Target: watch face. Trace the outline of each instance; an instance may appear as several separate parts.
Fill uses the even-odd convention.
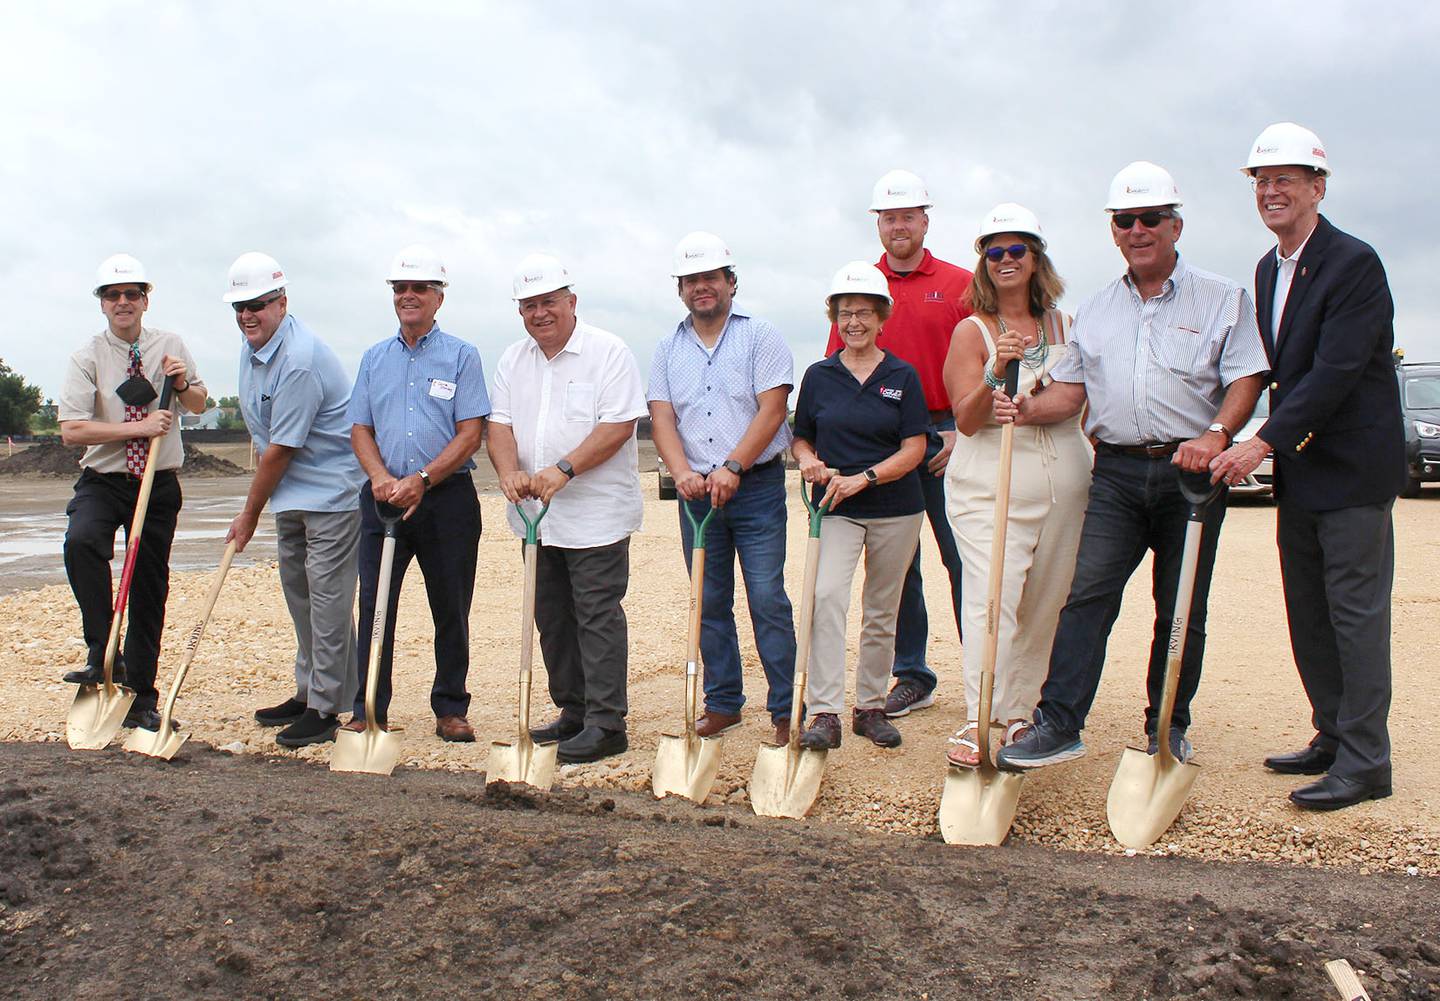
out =
[[[741,475],[743,472],[743,468],[738,461],[733,459],[731,460],[727,460],[722,464],[724,468],[736,475]]]

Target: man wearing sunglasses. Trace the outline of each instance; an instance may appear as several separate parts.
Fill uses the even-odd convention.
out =
[[[139,260],[119,253],[101,262],[94,291],[108,324],[70,358],[59,400],[60,431],[65,444],[87,446],[67,514],[64,556],[67,575],[80,610],[87,657],[85,668],[66,673],[63,681],[90,686],[103,682],[103,663],[112,614],[112,564],[116,531],[131,526],[146,462],[153,462],[155,473],[130,588],[124,646],[113,667],[112,678],[137,693],[123,725],[158,730],[157,693],[154,682],[168,590],[168,558],[182,500],[176,472],[184,460],[180,429],[170,409],[158,410],[159,389],[165,377],[174,377],[174,398],[192,414],[203,411],[208,390],[196,375],[193,359],[178,335],[142,325],[152,287]]]
[[[359,677],[353,716],[346,728],[362,732],[365,727],[364,689],[377,599],[389,601],[377,693],[377,724],[388,725],[396,609],[406,570],[413,557],[423,576],[434,625],[435,675],[429,698],[438,736],[447,741],[474,742],[474,732],[468,720],[469,621],[481,530],[480,508],[471,474],[490,407],[480,355],[473,345],[443,331],[434,319],[444,301],[448,277],[442,260],[429,248],[413,244],[395,257],[388,279],[400,327],[396,334],[371,347],[362,358],[348,411],[353,449],[368,480],[361,492]],[[376,598],[384,528],[374,507],[377,500],[406,510],[398,527],[390,594]]]
[[[1234,282],[1191,266],[1175,250],[1182,228],[1179,191],[1167,170],[1142,160],[1126,167],[1112,180],[1108,202],[1111,235],[1127,264],[1127,272],[1081,305],[1074,320],[1071,351],[1054,367],[1052,384],[1036,396],[1011,400],[996,389],[995,416],[1003,422],[1046,424],[1078,412],[1088,403],[1085,430],[1096,443],[1092,482],[1071,590],[1058,622],[1047,676],[1031,729],[996,756],[1001,768],[1020,770],[1071,760],[1086,753],[1080,736],[1101,678],[1109,633],[1118,614],[1126,584],[1148,550],[1152,555],[1156,619],[1149,659],[1144,725],[1152,755],[1158,750],[1155,736],[1189,510],[1175,469],[1202,474],[1251,414],[1268,367],[1249,295]],[[1208,504],[1170,734],[1170,750],[1180,762],[1190,758],[1190,705],[1199,684],[1204,648],[1207,598],[1224,510],[1223,497]]]
[[[274,515],[281,586],[296,634],[295,694],[277,705],[259,709],[254,718],[264,726],[285,726],[275,737],[281,746],[296,747],[333,740],[340,712],[349,707],[356,687],[354,604],[359,530],[358,494],[363,477],[350,446],[346,414],[351,384],[334,352],[288,310],[287,278],[278,262],[267,254],[249,251],[233,262],[223,300],[232,306],[242,340],[239,364],[239,400],[259,461],[242,509],[229,526],[226,539],[244,551],[268,502]]]
[[[919,375],[930,419],[925,457],[918,471],[925,499],[927,516],[948,578],[952,609],[959,635],[962,619],[961,562],[945,510],[944,472],[955,443],[955,423],[943,377],[944,363],[954,328],[971,313],[963,298],[973,276],[969,271],[934,257],[924,246],[929,224],[928,211],[932,204],[925,182],[913,172],[893,169],[874,185],[870,210],[875,215],[878,235],[884,251],[876,265],[886,277],[894,308],[879,340],[879,347],[913,366]],[[933,705],[937,677],[926,661],[929,625],[921,573],[921,548],[918,544],[902,590],[896,627],[893,675],[896,679],[884,705],[887,717],[898,717]],[[844,347],[836,325],[832,324],[826,356]]]
[[[1261,332],[1271,359],[1270,416],[1254,437],[1227,450],[1212,463],[1214,480],[1233,483],[1249,474],[1273,448],[1278,542],[1289,631],[1298,671],[1312,706],[1313,739],[1303,750],[1266,757],[1264,766],[1278,773],[1322,776],[1289,794],[1300,808],[1330,811],[1392,794],[1388,711],[1391,699],[1390,616],[1394,544],[1391,510],[1406,481],[1403,420],[1393,359],[1393,304],[1383,266],[1373,248],[1334,227],[1318,210],[1330,172],[1324,146],[1312,131],[1289,122],[1268,126],[1254,142],[1244,172],[1250,174],[1260,218],[1278,242],[1257,264],[1256,291]]]

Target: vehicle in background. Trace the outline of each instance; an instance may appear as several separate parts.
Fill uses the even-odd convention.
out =
[[[1231,486],[1228,493],[1231,498],[1242,497],[1273,498],[1273,460],[1268,453],[1256,469],[1240,482]],[[1235,436],[1234,441],[1239,442],[1247,441],[1255,435],[1268,418],[1269,414],[1268,394],[1262,392],[1251,418]]]
[[[1408,479],[1402,497],[1416,497],[1420,495],[1422,483],[1440,480],[1440,363],[1409,363],[1397,365],[1405,436]]]

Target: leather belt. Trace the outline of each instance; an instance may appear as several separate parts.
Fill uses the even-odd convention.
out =
[[[783,453],[778,453],[769,460],[754,465],[742,475],[750,475],[762,471],[767,470],[783,461]]]
[[[1094,444],[1095,450],[1111,454],[1152,459],[1167,458],[1173,455],[1177,450],[1181,442],[1176,441],[1133,445],[1122,445],[1105,442],[1097,439]]]

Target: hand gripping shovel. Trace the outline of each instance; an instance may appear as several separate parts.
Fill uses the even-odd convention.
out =
[[[801,482],[801,495],[809,515],[809,534],[802,590],[788,742],[782,746],[760,747],[748,791],[756,815],[799,819],[804,817],[816,799],[823,776],[827,751],[802,749],[799,740],[803,725],[805,691],[808,678],[808,662],[820,546],[821,522],[830,505],[826,503],[817,509],[811,501],[808,484]]]
[[[548,509],[547,503],[532,520],[518,503],[516,509],[525,524],[521,654],[518,687],[517,734],[514,742],[492,741],[486,772],[486,782],[524,783],[540,790],[548,790],[553,782],[557,756],[557,743],[537,744],[530,735],[530,702],[535,618],[538,528]]]
[[[162,711],[158,729],[153,732],[141,727],[134,728],[123,746],[125,750],[167,760],[171,759],[188,738],[189,733],[180,733],[173,729],[172,716],[177,698],[215,605],[236,551],[236,542],[232,539],[225,551],[207,596],[200,620],[193,626],[188,636],[181,664],[172,683]]]
[[[67,742],[72,749],[101,749],[107,746],[119,730],[136,696],[133,690],[113,684],[113,667],[117,655],[126,605],[131,585],[155,474],[154,462],[158,441],[151,438],[130,529],[103,662],[103,685],[81,685],[67,717]],[[172,398],[174,377],[165,377],[159,402],[159,410],[170,409]]]
[[[693,537],[690,574],[691,584],[687,644],[683,731],[679,734],[663,734],[659,741],[652,778],[652,789],[656,799],[672,793],[702,804],[711,790],[718,770],[723,737],[702,738],[697,735],[695,725],[700,681],[698,675],[699,645],[705,566],[705,531],[717,509],[712,506],[703,519],[697,523],[687,502],[681,499],[680,506],[692,529]]]
[[[1168,829],[1180,812],[1200,769],[1194,762],[1180,763],[1171,752],[1169,738],[1192,600],[1206,509],[1223,488],[1209,483],[1208,473],[1190,474],[1180,472],[1180,488],[1189,505],[1183,553],[1169,643],[1163,695],[1157,721],[1157,754],[1151,755],[1143,748],[1126,747],[1110,788],[1107,803],[1107,815],[1113,835],[1123,846],[1140,849],[1150,846]],[[1199,479],[1198,485],[1186,477]]]
[[[404,509],[376,500],[376,512],[384,527],[384,537],[377,584],[365,693],[366,724],[363,731],[353,731],[342,728],[337,731],[330,763],[331,771],[357,772],[390,775],[397,762],[402,742],[399,736],[382,728],[376,719],[376,697],[388,611],[390,586],[396,542],[396,528],[404,513]]]
[[[999,845],[1007,838],[1016,810],[1024,776],[998,770],[992,761],[989,738],[1008,522],[1014,429],[1013,422],[1002,427],[986,610],[986,633],[976,720],[980,762],[977,768],[949,767],[939,810],[939,827],[946,843],[972,845]],[[1018,360],[1012,360],[1007,367],[1005,392],[1013,397],[1018,389]]]

